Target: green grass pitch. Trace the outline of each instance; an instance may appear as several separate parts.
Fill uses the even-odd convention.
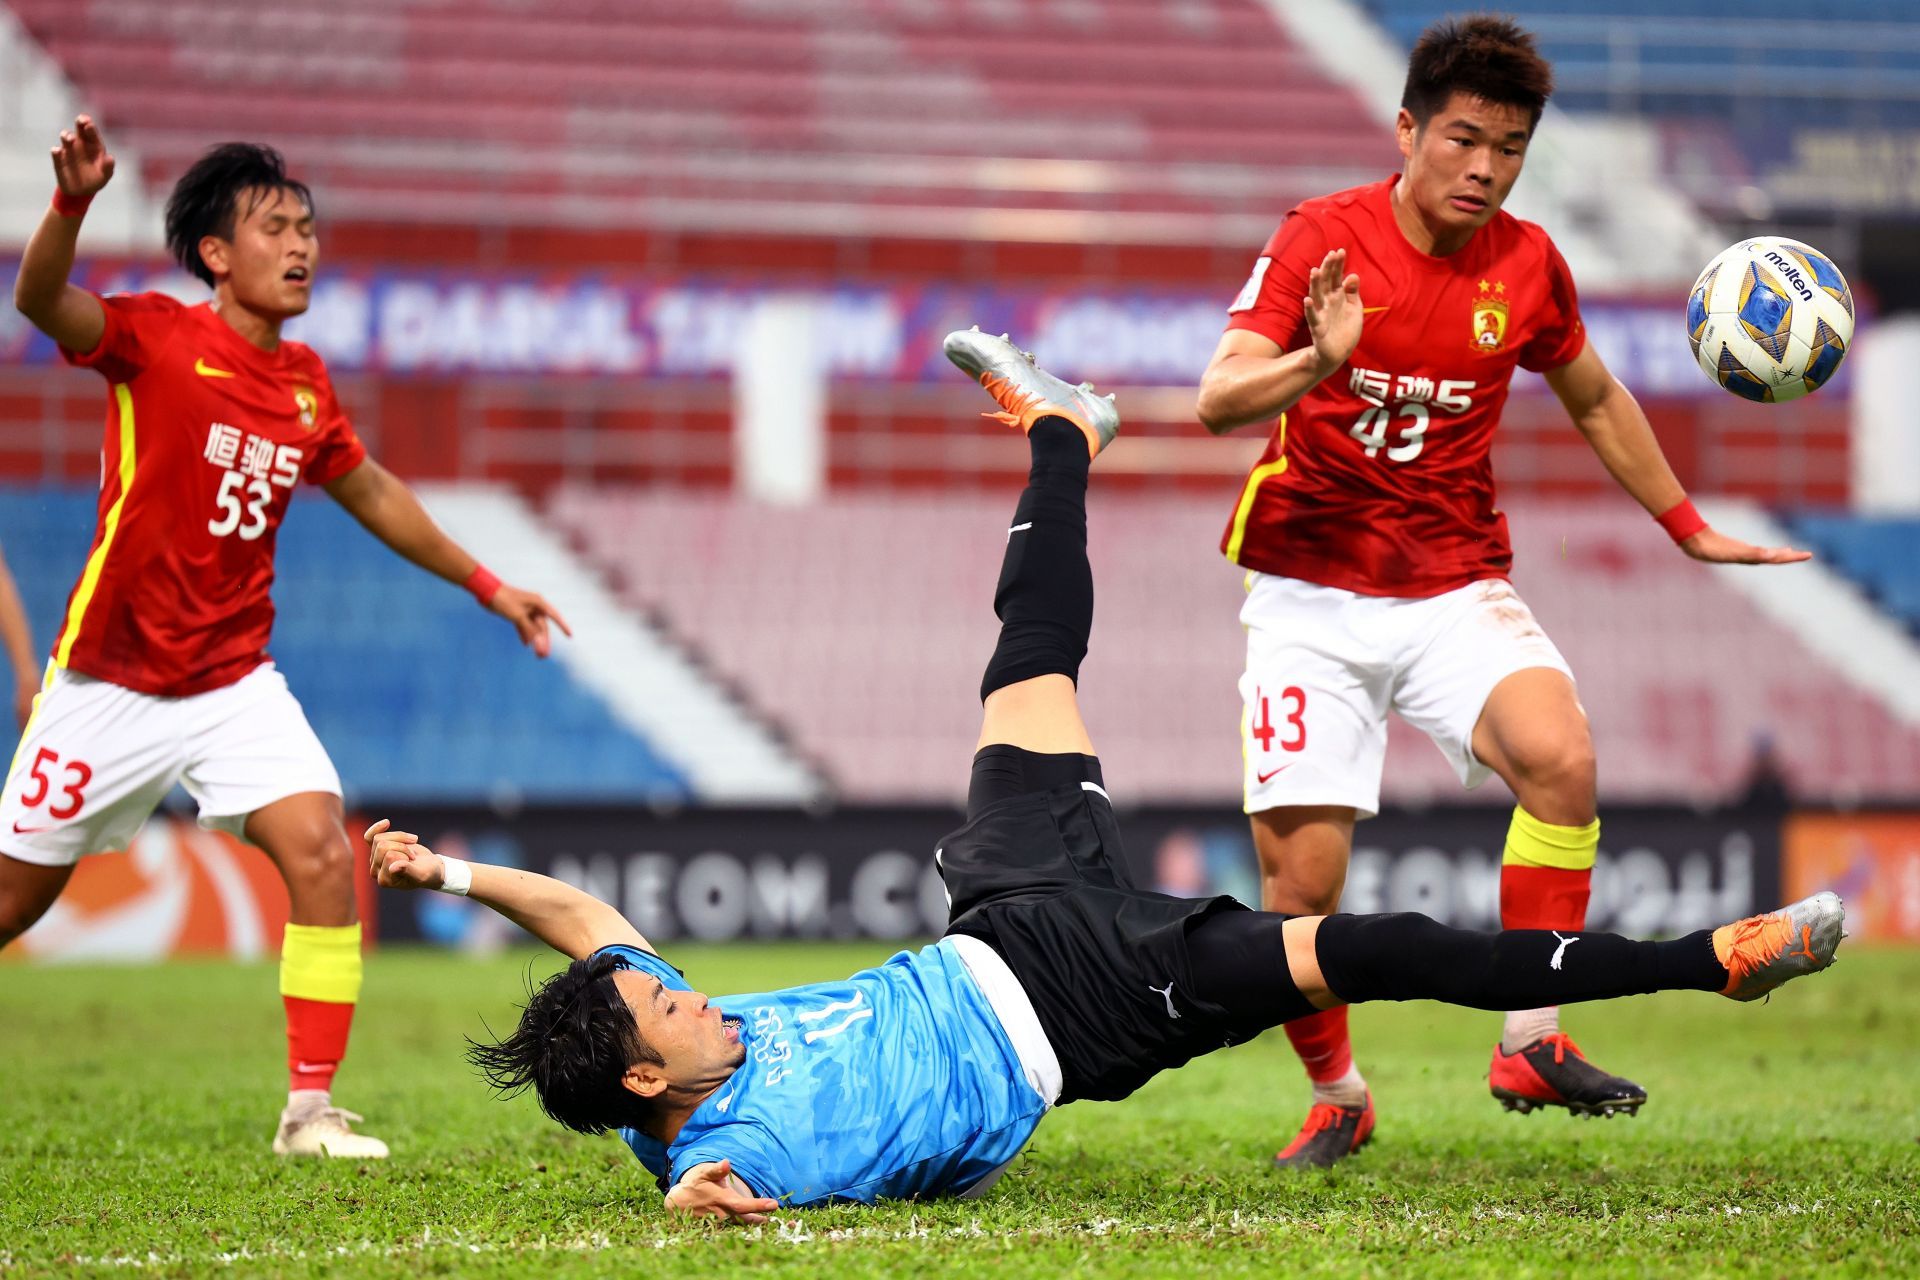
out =
[[[1364,1007],[1353,1022],[1381,1112],[1376,1144],[1332,1175],[1278,1176],[1266,1163],[1304,1111],[1302,1074],[1279,1033],[1161,1077],[1128,1103],[1072,1105],[1046,1120],[1023,1160],[984,1201],[806,1211],[751,1231],[667,1219],[649,1179],[616,1140],[576,1138],[544,1120],[530,1100],[494,1102],[459,1059],[461,1034],[508,1022],[531,952],[481,959],[396,950],[376,955],[337,1096],[396,1150],[387,1163],[281,1163],[267,1152],[285,1076],[273,968],[186,963],[152,968],[0,968],[0,1275],[530,1276],[809,1275],[1392,1276],[1917,1275],[1920,1261],[1920,953],[1853,948],[1834,972],[1792,985],[1763,1007],[1687,993],[1568,1010],[1567,1026],[1598,1060],[1645,1083],[1653,1099],[1638,1118],[1606,1121],[1500,1112],[1483,1083],[1496,1017],[1426,1005]],[[882,946],[671,947],[696,985],[712,993],[837,976],[888,954]]]

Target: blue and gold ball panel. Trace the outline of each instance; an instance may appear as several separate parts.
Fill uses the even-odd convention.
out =
[[[1846,345],[1837,334],[1823,321],[1816,321],[1810,361],[1804,377],[1809,389],[1817,389],[1829,379],[1840,363],[1846,351]]]
[[[1828,258],[1816,251],[1783,246],[1787,254],[1801,265],[1818,287],[1840,302],[1850,317],[1854,317],[1854,306],[1850,288],[1839,270]]]
[[[1729,350],[1722,346],[1719,355],[1717,372],[1721,385],[1730,391],[1752,401],[1766,403],[1774,401],[1771,387],[1744,368]]]
[[[1777,361],[1781,356],[1791,323],[1792,304],[1785,290],[1755,263],[1749,263],[1741,282],[1737,314],[1748,336],[1761,344]],[[1767,341],[1775,338],[1780,341],[1777,349]]]

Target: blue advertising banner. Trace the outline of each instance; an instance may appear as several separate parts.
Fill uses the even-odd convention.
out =
[[[714,279],[562,273],[521,275],[349,268],[326,273],[315,287],[311,310],[288,326],[288,336],[316,347],[335,371],[412,375],[582,375],[698,379],[726,377],[750,309],[767,296],[802,296],[818,305],[821,352],[835,378],[894,383],[944,380],[951,375],[938,346],[945,332],[971,324],[1014,333],[1052,364],[1109,386],[1194,385],[1219,339],[1230,297],[1198,290],[970,287],[939,284],[850,284],[803,287]],[[1646,395],[1720,396],[1694,363],[1685,339],[1682,295],[1662,300],[1586,300],[1583,313],[1596,348],[1629,386]],[[208,296],[205,287],[172,267],[122,261],[82,263],[75,282],[102,293],[159,290],[193,302]],[[9,310],[0,319],[0,362],[50,364],[58,359],[51,343]],[[1539,389],[1537,377],[1521,374],[1515,389]]]

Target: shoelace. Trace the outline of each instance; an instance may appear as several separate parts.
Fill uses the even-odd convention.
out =
[[[1360,1108],[1344,1108],[1334,1104],[1324,1103],[1316,1103],[1311,1108],[1302,1128],[1302,1135],[1337,1128],[1346,1112],[1360,1110]]]
[[[1555,1032],[1541,1038],[1540,1044],[1552,1044],[1554,1049],[1554,1064],[1558,1066],[1564,1064],[1566,1053],[1570,1051],[1575,1057],[1584,1060],[1584,1054],[1565,1032]]]
[[[996,419],[1016,427],[1040,400],[1038,396],[1020,389],[1007,377],[986,372],[981,378],[981,384],[1003,407],[1003,412],[982,414],[983,417]]]
[[[1786,914],[1777,912],[1743,919],[1729,926],[1730,936],[1727,955],[1723,960],[1731,975],[1730,989],[1736,987],[1759,969],[1779,955],[1786,945],[1793,940],[1792,921]]]
[[[328,1124],[336,1127],[343,1132],[351,1132],[351,1122],[364,1122],[364,1117],[340,1107],[328,1106],[295,1120],[299,1125]]]

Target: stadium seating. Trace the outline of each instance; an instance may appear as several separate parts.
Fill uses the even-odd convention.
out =
[[[1860,517],[1842,513],[1806,512],[1789,517],[1790,526],[1817,549],[1828,562],[1858,581],[1887,612],[1901,619],[1912,630],[1920,635],[1920,519]]]
[[[559,800],[678,801],[688,796],[686,781],[659,753],[610,718],[596,698],[574,685],[559,665],[532,659],[506,624],[481,613],[461,591],[432,582],[371,538],[345,512],[326,500],[298,498],[278,536],[276,598],[278,617],[271,650],[353,796],[390,802]],[[0,490],[0,539],[32,621],[37,649],[48,650],[88,551],[96,507],[95,495],[81,490]]]
[[[887,801],[959,796],[977,722],[976,684],[996,631],[989,605],[1012,495],[842,495],[826,507],[792,510],[749,505],[720,494],[569,488],[554,493],[548,513],[621,583],[627,598],[665,621],[821,761],[849,800]],[[1740,795],[1760,740],[1770,740],[1797,795],[1839,801],[1902,793],[1920,773],[1920,738],[1869,692],[1853,687],[1701,566],[1679,555],[1623,500],[1605,504],[1511,503],[1520,588],[1574,667],[1594,725],[1607,801],[1717,803]],[[1239,577],[1214,551],[1226,509],[1222,501],[1099,493],[1091,503],[1091,540],[1098,590],[1096,633],[1082,683],[1087,717],[1116,792],[1130,800],[1234,800],[1238,784]],[[1384,795],[1413,805],[1459,796],[1449,765],[1417,733],[1393,723]]]
[[[1912,25],[1912,6],[1893,0],[1836,0],[1813,9],[1792,0],[1610,0],[1603,16],[1559,0],[1511,0],[1498,6],[1535,31],[1555,66],[1558,104],[1574,111],[1619,111],[1689,119],[1699,124],[1734,121],[1737,136],[1785,138],[1806,127],[1912,127],[1920,121],[1920,31]],[[1430,21],[1459,8],[1426,0],[1363,0],[1365,6],[1406,46]]]
[[[115,133],[138,146],[155,179],[168,180],[211,138],[242,133],[287,146],[337,214],[461,223],[591,220],[630,225],[682,221],[742,229],[992,236],[1013,232],[1011,224],[982,222],[980,212],[1113,214],[1143,240],[1205,234],[1220,213],[1245,210],[1257,226],[1228,232],[1235,243],[1266,231],[1275,208],[1377,172],[1394,157],[1391,139],[1287,37],[1257,0],[1084,0],[949,8],[904,0],[714,1],[570,0],[537,6],[355,0],[293,11],[233,0],[9,1],[29,30],[53,53]]]

